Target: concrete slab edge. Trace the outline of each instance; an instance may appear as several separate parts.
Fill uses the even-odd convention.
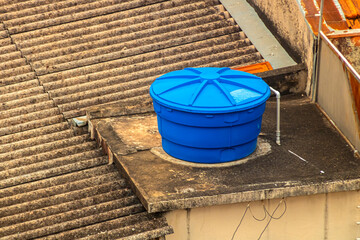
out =
[[[287,93],[301,93],[305,92],[306,83],[305,81],[307,73],[307,69],[306,64],[302,63],[296,65],[277,69],[259,73],[254,74],[262,78],[268,85],[281,92],[282,94]]]
[[[140,190],[137,183],[130,177],[128,172],[126,168],[122,165],[120,160],[122,155],[127,151],[126,146],[122,144],[121,140],[116,137],[118,136],[110,136],[114,131],[110,123],[105,120],[99,121],[95,126],[92,122],[90,119],[89,123],[89,131],[92,137],[96,140],[97,144],[101,147],[104,153],[108,155],[109,159],[109,164],[114,164],[122,176],[127,180],[135,194],[140,200],[140,201],[147,210],[148,202],[145,200],[147,196],[145,192]],[[122,149],[123,152],[119,153],[113,150],[114,145],[116,149]],[[123,146],[116,148],[118,144]]]
[[[212,196],[207,196],[187,198],[165,201],[158,201],[150,202],[144,201],[143,204],[149,213],[161,212],[173,210],[204,207],[218,205],[222,205],[239,203],[257,201],[290,197],[302,196],[338,192],[359,190],[360,186],[360,179],[351,180],[330,182],[328,182],[319,184],[296,186],[280,188],[275,188],[234,193],[224,194],[219,194]]]
[[[306,66],[304,63],[300,63],[295,65],[281,68],[268,71],[259,73],[255,73],[254,75],[265,79],[267,78],[279,76],[283,75],[287,75],[296,73],[300,71],[306,70]]]
[[[121,163],[121,156],[114,154],[114,163],[116,167],[121,174],[129,183],[136,196],[137,196],[142,204],[149,213],[163,212],[168,210],[160,211],[156,211],[150,212],[150,207],[149,209],[150,204],[149,203],[146,199],[150,199],[149,198],[145,191],[141,190],[138,183],[132,178],[131,178],[129,173],[125,167]]]

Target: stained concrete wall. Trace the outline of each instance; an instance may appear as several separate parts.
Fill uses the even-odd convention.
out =
[[[309,94],[310,92],[310,86],[313,70],[313,47],[314,41],[312,32],[308,26],[298,3],[296,0],[247,0],[257,11],[266,24],[278,39],[283,46],[298,63],[301,62],[305,63],[308,69],[307,76],[299,78],[299,84],[297,91],[302,88]]]
[[[324,41],[322,41],[321,48],[318,88],[317,94],[317,100],[319,104],[340,130],[348,139],[356,149],[360,150],[359,126],[351,88],[349,80],[348,70],[338,56]]]
[[[234,239],[251,240],[258,239],[262,232],[266,227],[261,239],[274,240],[297,240],[312,239],[316,240],[321,239],[331,240],[346,239],[355,239],[360,236],[360,230],[356,222],[360,220],[360,211],[357,207],[360,203],[360,194],[359,191],[345,192],[305,196],[286,198],[286,212],[284,202],[281,203],[273,217],[278,217],[283,213],[285,214],[279,219],[271,219],[267,214],[264,221],[257,221],[254,217],[258,218],[259,220],[265,216],[263,204],[271,215],[282,199],[253,202],[250,203],[250,207],[247,211],[242,222],[235,235]],[[225,205],[174,211],[167,213],[166,217],[170,225],[174,227],[175,233],[166,237],[166,240],[231,240],[234,233],[249,203],[240,203],[238,204]]]

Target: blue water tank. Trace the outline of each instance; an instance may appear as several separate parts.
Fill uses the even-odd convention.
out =
[[[150,88],[150,94],[153,99],[154,110],[157,114],[158,126],[162,139],[162,147],[169,155],[182,160],[201,163],[219,163],[237,160],[247,156],[255,150],[257,145],[257,138],[261,129],[262,116],[265,109],[266,101],[270,95],[270,87],[260,78],[251,74],[227,68],[186,68],[182,70],[167,73],[156,79]]]

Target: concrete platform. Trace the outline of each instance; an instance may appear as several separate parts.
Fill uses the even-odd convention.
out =
[[[159,212],[164,211],[260,200],[296,196],[353,190],[360,190],[360,161],[346,142],[314,104],[304,97],[290,95],[282,99],[281,111],[282,145],[278,146],[275,142],[275,99],[271,98],[268,102],[263,118],[262,131],[260,135],[259,148],[268,143],[268,151],[260,155],[258,150],[254,153],[258,155],[247,160],[213,167],[204,166],[172,161],[160,154],[161,139],[156,129],[156,118],[145,103],[139,108],[112,105],[113,111],[107,110],[103,116],[97,111],[92,115],[91,110],[88,114],[91,123],[90,130],[109,155],[109,159],[114,162],[123,175],[129,180],[148,212]],[[108,116],[109,111],[118,117],[112,118]]]

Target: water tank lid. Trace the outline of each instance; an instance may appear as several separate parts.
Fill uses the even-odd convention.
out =
[[[230,69],[231,68],[186,68],[182,70],[170,72],[157,78],[150,88],[150,95],[155,101],[162,105],[170,108],[188,112],[211,113],[223,113],[239,111],[253,108],[265,102],[270,97],[270,88],[262,79],[254,75],[248,73]]]

